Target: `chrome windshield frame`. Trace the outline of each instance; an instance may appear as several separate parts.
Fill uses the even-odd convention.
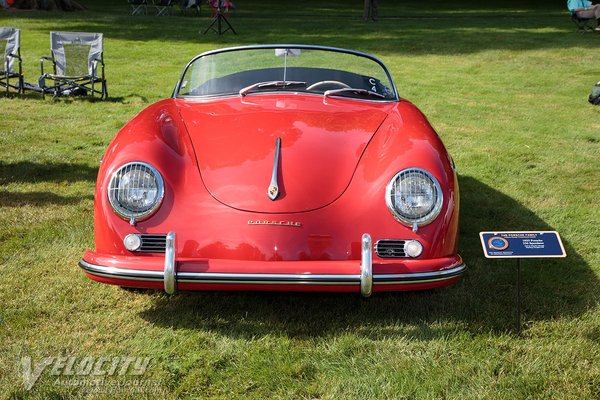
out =
[[[378,58],[369,54],[353,50],[328,46],[297,44],[266,44],[264,45],[258,45],[238,46],[212,50],[201,53],[190,60],[184,69],[176,84],[171,97],[174,98],[199,98],[195,96],[182,96],[178,94],[181,88],[181,85],[186,74],[191,65],[196,61],[201,58],[217,54],[237,51],[250,50],[272,49],[287,48],[305,50],[316,50],[343,53],[369,59],[381,66],[392,86],[394,98],[384,100],[388,102],[400,101],[400,97],[398,93],[397,88],[390,72],[386,65]],[[217,97],[224,97],[222,96],[214,96]],[[206,98],[211,98],[207,96]]]

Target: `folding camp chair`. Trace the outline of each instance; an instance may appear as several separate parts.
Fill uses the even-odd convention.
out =
[[[182,0],[181,3],[181,13],[183,14],[187,14],[188,12],[192,12],[199,16],[201,15],[201,0]]]
[[[588,98],[589,103],[600,106],[600,81],[594,85],[590,94]]]
[[[106,99],[108,95],[104,70],[103,51],[103,35],[98,33],[50,32],[50,39],[52,56],[40,58],[41,72],[39,84],[43,94],[50,93],[55,97],[72,94],[90,94],[93,98],[94,94],[100,94],[102,99]],[[53,62],[53,73],[44,73],[44,59]],[[101,88],[97,89],[96,83],[100,84]]]
[[[156,8],[157,12],[157,16],[166,15],[171,15],[173,14],[173,10],[174,0],[153,0],[155,1],[154,6]]]
[[[577,16],[575,12],[571,12],[571,19],[577,27],[577,32],[582,33],[586,33],[584,32],[589,31],[594,32],[595,25],[596,21],[594,18],[582,18],[578,16]]]
[[[131,7],[131,15],[138,15],[147,14],[147,0],[128,0],[129,3]]]
[[[0,87],[4,87],[6,90],[6,95],[8,96],[10,88],[17,90],[18,93],[23,93],[22,60],[20,54],[20,30],[13,28],[0,28],[0,54],[2,54],[2,63],[0,66]],[[17,62],[17,67],[15,70],[15,59]],[[11,80],[17,79],[13,84]]]

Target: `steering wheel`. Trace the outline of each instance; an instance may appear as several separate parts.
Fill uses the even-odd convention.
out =
[[[322,91],[338,89],[350,88],[350,86],[342,82],[333,80],[326,80],[322,81],[316,82],[305,89],[308,91],[314,90],[317,91]]]

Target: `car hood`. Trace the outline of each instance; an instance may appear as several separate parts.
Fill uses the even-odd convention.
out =
[[[344,100],[325,101],[319,96],[284,96],[259,95],[240,98],[207,102],[188,100],[178,100],[179,110],[193,144],[203,182],[210,194],[220,202],[234,208],[247,211],[265,213],[287,213],[304,212],[320,208],[334,202],[348,187],[358,163],[367,145],[387,115],[382,106],[369,103]],[[267,194],[275,168],[280,192],[275,200],[271,200]],[[281,138],[279,162],[275,163],[277,138]]]

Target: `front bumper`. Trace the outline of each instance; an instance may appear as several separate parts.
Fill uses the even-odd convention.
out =
[[[90,278],[103,282],[127,286],[162,288],[171,295],[178,289],[187,290],[220,290],[235,289],[333,291],[359,292],[367,298],[375,291],[410,290],[427,289],[446,285],[457,281],[467,268],[459,256],[441,259],[432,263],[436,269],[417,272],[391,273],[387,272],[373,273],[372,246],[371,238],[367,233],[362,236],[361,262],[359,267],[356,261],[326,261],[258,262],[224,262],[220,265],[218,261],[177,260],[175,252],[175,235],[172,231],[168,236],[164,261],[159,263],[138,257],[132,257],[126,260],[96,256],[89,251],[78,264]],[[273,272],[265,268],[265,264],[277,264],[282,272]],[[325,263],[327,270],[340,271],[341,273],[319,273]],[[389,263],[377,269],[388,271]],[[250,270],[256,272],[246,273],[238,270]],[[140,262],[146,263],[144,268]],[[123,268],[127,264],[131,268]]]

